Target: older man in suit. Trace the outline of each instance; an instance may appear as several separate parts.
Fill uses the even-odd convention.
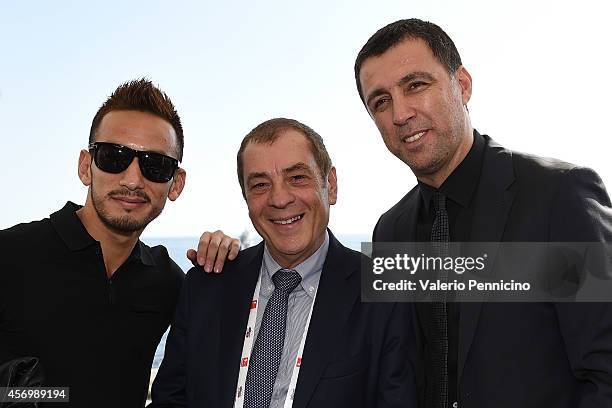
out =
[[[336,173],[320,136],[310,128],[294,120],[279,118],[262,123],[245,136],[238,154],[238,176],[253,224],[264,240],[261,244],[241,252],[235,262],[228,263],[223,274],[203,274],[197,267],[188,273],[166,348],[165,356],[153,387],[153,407],[378,407],[411,407],[416,405],[416,395],[413,362],[415,349],[411,309],[404,304],[361,303],[359,270],[363,259],[360,254],[341,245],[327,228],[330,206],[336,202],[337,190]]]
[[[451,241],[496,242],[512,241],[549,242],[594,242],[610,244],[612,221],[609,198],[600,179],[592,170],[557,161],[509,151],[472,128],[467,106],[472,90],[472,81],[451,39],[436,25],[416,19],[397,21],[379,30],[366,43],[355,61],[355,77],[360,96],[390,151],[409,166],[418,180],[418,185],[380,217],[373,234],[373,241],[392,242],[430,241],[435,234]],[[436,311],[429,302],[417,304],[417,338],[419,346],[417,369],[420,405],[426,407],[514,407],[528,408],[595,407],[612,406],[612,305],[605,303],[448,303]]]

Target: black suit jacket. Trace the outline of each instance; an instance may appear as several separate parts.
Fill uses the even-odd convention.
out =
[[[411,328],[412,311],[404,305],[388,303],[360,303],[360,272],[361,254],[346,248],[337,241],[330,232],[330,245],[321,276],[307,338],[293,406],[297,408],[310,407],[416,407],[416,397],[413,358],[415,351],[414,334]],[[263,247],[263,242],[255,247],[242,251],[236,260],[225,265],[223,274],[206,274],[194,267],[187,275],[176,314],[166,345],[165,356],[154,383],[152,392],[153,404],[149,407],[233,407],[241,355],[250,304],[262,262]]]
[[[612,406],[612,306],[602,303],[461,303],[460,308],[458,363],[458,394],[460,407],[515,407],[528,408],[595,407]],[[470,238],[474,242],[611,242],[612,217],[610,210],[610,200],[600,179],[592,170],[549,159],[545,159],[508,151],[485,135],[486,143],[481,178],[473,199],[474,215]],[[374,230],[373,240],[381,242],[415,242],[417,215],[422,201],[416,186],[393,207],[381,216]],[[421,357],[417,363],[417,377],[420,405],[424,405],[427,385],[425,373],[428,369]],[[420,331],[417,336],[419,357],[425,356],[429,348]]]

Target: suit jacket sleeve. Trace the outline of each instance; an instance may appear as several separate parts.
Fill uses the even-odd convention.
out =
[[[416,407],[415,365],[416,353],[416,346],[414,340],[414,312],[412,303],[398,303],[394,305],[393,311],[389,320],[385,336],[383,349],[380,358],[380,373],[378,386],[379,394],[377,408],[409,408]]]
[[[184,282],[178,302],[174,318],[166,343],[164,357],[152,387],[152,403],[146,408],[175,408],[187,406],[186,382],[186,363],[185,359],[186,351],[186,344],[189,316],[189,297],[191,279],[189,273]]]
[[[574,406],[580,408],[608,406],[612,400],[612,303],[556,303],[556,308],[560,327],[571,367],[576,378],[580,383]],[[576,168],[564,173],[551,214],[550,242],[597,242],[605,244],[604,248],[609,255],[612,232],[612,213],[610,207],[610,200],[600,179],[591,169]]]

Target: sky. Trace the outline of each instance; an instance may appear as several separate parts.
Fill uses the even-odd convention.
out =
[[[235,158],[241,139],[256,125],[275,116],[291,117],[306,123],[322,135],[338,172],[339,201],[332,209],[330,227],[338,234],[369,234],[379,216],[417,183],[409,168],[389,153],[357,95],[353,73],[354,58],[364,42],[379,28],[400,18],[416,17],[438,23],[454,40],[474,84],[469,108],[473,126],[506,147],[594,168],[608,186],[612,185],[611,134],[608,124],[612,86],[610,79],[612,26],[610,5],[604,1],[419,1],[312,1],[297,3],[282,1],[119,2],[17,1],[0,0],[0,134],[3,147],[0,171],[4,178],[4,196],[0,203],[0,228],[46,217],[69,200],[83,204],[87,191],[76,175],[79,150],[85,148],[92,119],[99,106],[121,82],[145,76],[169,94],[182,118],[185,135],[184,167],[187,172],[187,186],[177,201],[167,203],[163,213],[143,232],[145,237],[197,236],[205,230],[221,229],[235,236],[252,228],[236,177]]]

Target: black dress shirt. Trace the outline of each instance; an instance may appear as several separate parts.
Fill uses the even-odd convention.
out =
[[[446,205],[449,218],[449,229],[451,242],[466,242],[470,240],[470,230],[473,214],[471,205],[480,177],[485,142],[483,137],[474,131],[474,141],[470,150],[464,159],[444,182],[437,191],[447,196]],[[449,400],[451,404],[457,400],[457,389],[458,385],[457,370],[458,346],[459,304],[455,302],[449,302],[447,306],[448,320],[448,337],[449,345],[448,362]],[[432,197],[436,189],[419,181],[419,188],[423,202],[418,215],[416,236],[418,241],[430,241],[431,231],[435,215],[433,209]],[[451,299],[454,294],[449,294]],[[427,337],[427,333],[423,334]]]
[[[0,233],[0,363],[19,356],[38,356],[46,375],[45,386],[70,387],[70,404],[59,404],[63,407],[144,407],[152,362],[157,344],[170,323],[185,273],[169,258],[166,248],[159,246],[151,248],[139,241],[128,258],[109,279],[106,273],[100,244],[89,235],[74,211],[80,207],[69,202],[62,209],[43,220],[15,226]]]

